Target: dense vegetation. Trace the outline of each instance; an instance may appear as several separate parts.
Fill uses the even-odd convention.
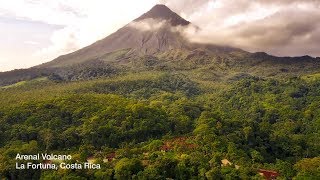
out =
[[[250,53],[236,48],[189,42],[180,32],[188,22],[163,5],[157,5],[139,18],[107,37],[77,51],[57,58],[49,62],[32,68],[0,73],[0,179],[115,179],[119,180],[136,179],[142,180],[199,179],[263,179],[261,172],[274,173],[280,179],[320,179],[320,59],[307,56],[299,57],[275,57],[262,52]],[[61,169],[51,170],[29,169],[24,170],[16,168],[16,157],[18,153],[27,155],[40,153],[72,155],[72,159],[51,161],[33,160],[35,163],[53,164],[68,163],[95,163],[101,165],[101,169]],[[161,20],[161,27],[146,31],[140,31],[133,26],[137,21],[149,18]],[[24,164],[32,160],[20,160]]]
[[[0,90],[1,105],[0,110],[0,171],[2,178],[21,179],[161,179],[169,178],[178,179],[236,179],[263,178],[257,172],[259,168],[274,170],[280,173],[280,178],[315,179],[320,178],[320,81],[317,74],[283,79],[242,76],[237,79],[218,84],[191,78],[190,74],[151,71],[147,73],[133,73],[95,80],[70,82],[52,80],[45,78],[37,79],[5,87]],[[74,162],[86,162],[89,157],[102,164],[101,170],[15,170],[15,157],[17,153],[33,154],[36,152],[46,152],[60,154],[71,154]],[[110,162],[102,161],[111,154],[115,154],[114,160]],[[223,159],[230,161],[229,165],[220,165]]]

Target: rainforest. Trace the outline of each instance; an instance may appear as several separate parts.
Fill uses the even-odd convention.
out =
[[[164,5],[157,5],[149,11],[109,36],[86,47],[31,68],[14,70],[0,73],[0,179],[62,179],[69,180],[73,179],[162,180],[175,179],[179,180],[256,179],[320,179],[320,58],[308,56],[290,57],[278,57],[262,52],[248,52],[238,48],[213,44],[202,44],[191,42],[177,29],[187,28],[192,25]],[[37,154],[48,154],[53,158],[45,159],[16,159],[17,155],[31,156]],[[46,169],[36,168],[27,169],[17,168],[16,164],[42,164],[51,168]],[[140,25],[150,22],[150,18],[152,23],[161,20],[160,24],[150,29],[139,29]],[[54,158],[56,154],[71,158]]]

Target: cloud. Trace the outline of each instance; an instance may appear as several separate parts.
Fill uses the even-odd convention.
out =
[[[319,38],[320,26],[320,13],[319,9],[320,5],[320,1],[312,0],[258,0],[254,1],[248,0],[218,0],[198,1],[195,7],[186,7],[186,11],[182,0],[176,0],[174,3],[174,8],[180,10],[193,23],[199,26],[202,29],[197,33],[187,30],[188,37],[193,41],[207,43],[212,43],[237,47],[251,52],[260,51],[264,51],[274,55],[285,56],[299,56],[307,54],[314,56],[320,56],[319,46],[320,44]],[[163,1],[169,5],[174,1]],[[196,2],[191,0],[190,0],[189,3]],[[176,6],[180,4],[180,8]]]
[[[144,0],[136,1],[122,0],[114,1],[92,0],[88,1],[80,0],[12,0],[8,1],[4,0],[0,0],[1,4],[0,9],[0,17],[7,17],[59,26],[52,34],[50,39],[51,43],[47,46],[38,45],[41,47],[30,59],[34,58],[39,62],[49,61],[58,56],[64,54],[74,51],[105,37],[128,23],[150,9],[154,5],[158,3],[166,4],[171,9],[192,23],[201,28],[201,30],[196,32],[194,28],[188,28],[185,32],[192,41],[218,44],[237,47],[251,52],[260,51],[264,51],[274,55],[289,56],[305,55],[320,56],[319,46],[320,38],[320,1],[316,0],[225,0]],[[138,28],[142,28],[146,30],[159,27],[162,23],[156,24],[152,23],[150,27],[149,23],[141,24],[133,24]],[[24,42],[29,45],[36,43]]]
[[[157,3],[157,0],[151,0],[131,1],[125,0],[113,1],[93,0],[87,1],[81,0],[40,0],[16,0],[4,1],[1,0],[0,12],[0,16],[29,21],[40,22],[52,25],[58,25],[61,27],[52,33],[50,45],[42,48],[35,52],[33,58],[42,59],[42,62],[49,61],[60,55],[68,53],[91,44],[98,40],[103,38],[120,28],[150,9],[153,5]]]
[[[150,19],[145,19],[141,21],[136,22],[132,22],[128,24],[128,26],[142,31],[153,31],[158,29],[164,26],[167,22],[165,20],[161,21],[155,19],[149,18]]]
[[[0,10],[2,13],[2,15],[13,17],[20,19],[24,19],[28,20],[44,22],[49,24],[60,25],[67,25],[71,22],[80,17],[84,17],[86,15],[81,12],[86,12],[78,5],[82,3],[77,3],[73,0],[65,0],[67,1],[59,0],[52,1],[48,0],[12,0],[8,1],[2,0]]]
[[[68,27],[55,31],[51,37],[51,45],[47,47],[41,49],[34,53],[35,58],[36,57],[43,57],[48,56],[50,59],[55,57],[55,56],[74,51],[80,48],[81,48],[79,41],[80,40],[76,37],[77,35],[77,30],[72,27],[67,26]]]

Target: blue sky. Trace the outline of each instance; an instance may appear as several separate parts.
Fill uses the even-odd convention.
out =
[[[190,40],[200,42],[232,46],[244,49],[251,52],[262,51],[279,56],[300,56],[305,55],[320,56],[320,1],[308,0],[206,0],[141,0],[137,1],[127,0],[42,0],[0,0],[0,71],[31,67],[51,60],[61,55],[75,51],[105,37],[128,23],[150,9],[157,3],[165,4],[174,11],[202,29],[198,34],[193,34]]]

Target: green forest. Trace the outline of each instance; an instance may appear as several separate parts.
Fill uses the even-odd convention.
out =
[[[251,75],[240,75],[221,81],[209,81],[211,74],[204,74],[200,71],[164,71],[150,70],[148,71],[120,73],[91,80],[86,79],[71,81],[53,77],[42,77],[1,87],[0,92],[0,169],[1,179],[137,179],[254,179],[265,179],[259,173],[259,168],[279,172],[278,179],[320,179],[320,74],[313,74],[283,77],[266,77]],[[33,154],[37,152],[73,155],[70,163],[90,161],[101,164],[101,169],[79,170],[61,169],[57,170],[19,170],[15,169],[16,153]]]

